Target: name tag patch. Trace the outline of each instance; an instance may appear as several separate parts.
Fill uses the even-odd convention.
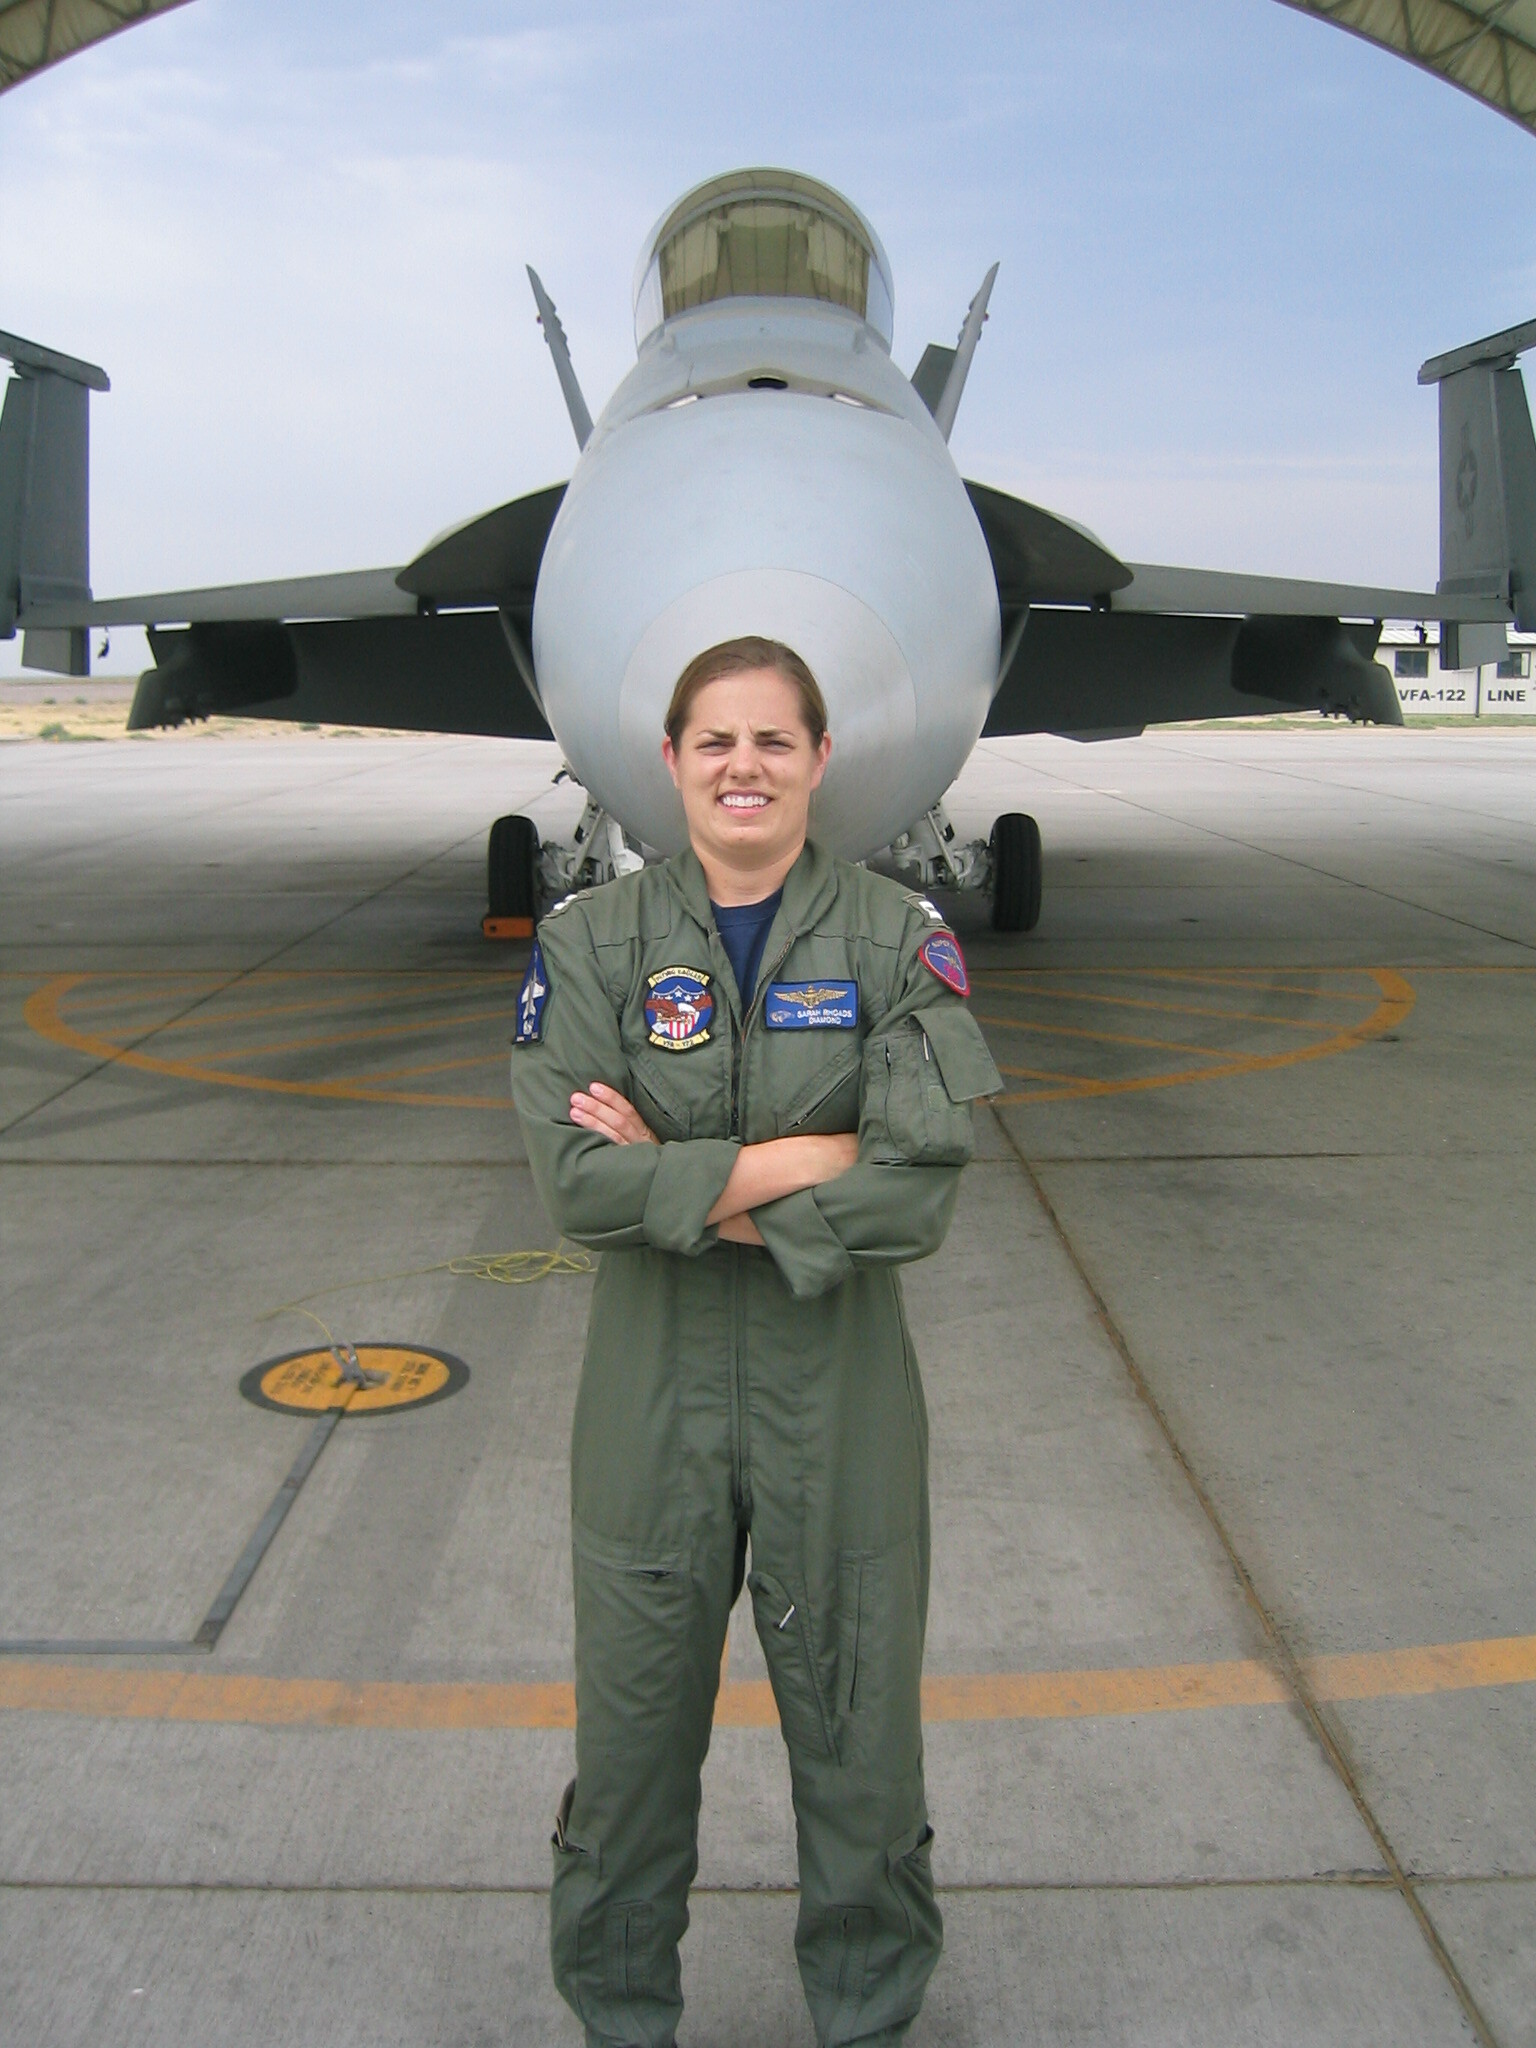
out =
[[[644,1016],[650,1044],[668,1050],[684,1050],[704,1044],[710,1038],[715,1002],[707,973],[671,966],[647,978],[647,994],[644,1001]]]
[[[918,957],[931,973],[956,994],[966,998],[971,991],[966,965],[957,939],[949,931],[940,931],[927,938],[919,948]]]
[[[540,944],[535,937],[517,1002],[514,1046],[542,1041],[544,1013],[550,994],[549,981]]]
[[[771,983],[767,989],[764,1008],[764,1027],[775,1030],[828,1028],[855,1029],[858,1021],[859,1001],[857,981],[828,981],[823,982]]]

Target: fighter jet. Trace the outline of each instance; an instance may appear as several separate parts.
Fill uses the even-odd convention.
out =
[[[1536,322],[1425,364],[1419,379],[1440,384],[1442,574],[1435,593],[1352,587],[1129,563],[1073,520],[959,474],[948,446],[999,266],[987,271],[952,347],[929,345],[909,378],[892,359],[894,282],[881,240],[855,205],[811,176],[748,168],[702,183],[665,212],[641,250],[633,287],[637,362],[593,422],[554,305],[534,272],[529,280],[579,450],[571,477],[454,526],[401,568],[96,601],[88,572],[88,402],[109,383],[97,367],[0,333],[0,351],[15,367],[0,421],[0,636],[23,630],[25,665],[84,674],[92,626],[145,625],[156,664],[140,678],[128,723],[133,730],[222,714],[554,739],[588,800],[571,842],[543,842],[527,817],[498,819],[489,842],[491,928],[527,930],[554,895],[622,873],[685,842],[683,815],[658,749],[673,681],[702,649],[739,634],[765,635],[793,645],[823,682],[835,744],[812,829],[846,857],[884,860],[921,887],[986,891],[997,929],[1030,930],[1040,915],[1042,855],[1037,825],[1021,812],[998,817],[987,840],[962,844],[944,809],[944,796],[980,737],[1045,732],[1087,740],[1139,732],[1151,723],[1305,709],[1400,724],[1392,678],[1373,659],[1384,619],[1439,620],[1450,666],[1497,659],[1511,621],[1536,630],[1536,444],[1515,355],[1536,341]]]

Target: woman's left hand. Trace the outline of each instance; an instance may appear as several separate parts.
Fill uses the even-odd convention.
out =
[[[572,1093],[570,1101],[571,1118],[578,1126],[595,1131],[617,1144],[658,1143],[657,1139],[631,1103],[616,1090],[603,1083],[594,1081],[589,1090]]]

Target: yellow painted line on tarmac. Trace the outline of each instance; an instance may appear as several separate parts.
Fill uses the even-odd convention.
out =
[[[326,1049],[384,1039],[418,1036],[462,1026],[508,1019],[516,1015],[515,1007],[500,1008],[447,1015],[431,1015],[405,1023],[377,1025],[336,1033],[298,1037],[249,1046],[234,1046],[213,1056],[220,1060],[278,1056],[300,1051]]]
[[[1003,1029],[1057,1037],[1067,1037],[1094,1042],[1185,1054],[1218,1061],[1226,1056],[1224,1049],[1177,1041],[1150,1037],[1091,1030],[1086,1028],[978,1013],[975,1018],[978,1023]]]
[[[1268,1013],[1257,1013],[1207,1005],[1184,1004],[1110,995],[1100,991],[1031,987],[1016,993],[1045,1000],[1086,1003],[1099,1007],[1126,1008],[1163,1014],[1200,1017],[1311,1032],[1320,1028],[1313,1021]],[[1360,1003],[1370,999],[1365,996],[1314,991],[1317,999]]]
[[[1272,1071],[1345,1053],[1391,1031],[1406,1018],[1416,1001],[1414,989],[1401,974],[1391,969],[1371,969],[1370,974],[1381,996],[1377,1006],[1368,1016],[1310,1044],[1278,1053],[1239,1055],[1209,1065],[1165,1073],[1106,1080],[1084,1077],[1064,1087],[1005,1093],[992,1099],[994,1107],[1025,1105],[1130,1093],[1244,1076]]]
[[[91,977],[84,974],[65,974],[52,979],[30,997],[23,1009],[24,1020],[41,1038],[106,1063],[166,1077],[267,1093],[324,1099],[504,1111],[510,1109],[510,1096],[456,1096],[382,1089],[348,1081],[301,1081],[238,1073],[196,1061],[166,1059],[121,1047],[112,1040],[77,1030],[60,1015],[60,1005],[74,988]]]
[[[572,1728],[575,1722],[574,1688],[568,1683],[360,1682],[91,1666],[41,1661],[0,1662],[0,1711],[55,1713],[79,1717],[310,1728],[336,1727],[417,1731]],[[935,1674],[923,1680],[923,1713],[929,1723],[978,1723],[1110,1717],[1284,1704],[1292,1697],[1278,1671],[1257,1659],[1238,1659],[1162,1666],[1027,1673]],[[1536,1683],[1536,1634],[1314,1658],[1302,1664],[1316,1695],[1327,1703],[1415,1697]],[[726,1680],[717,1699],[717,1726],[773,1727],[778,1720],[769,1682]]]

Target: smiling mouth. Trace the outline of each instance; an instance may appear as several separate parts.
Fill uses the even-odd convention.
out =
[[[724,807],[738,814],[747,814],[759,812],[767,806],[768,798],[760,793],[729,791],[723,793],[718,800]]]

